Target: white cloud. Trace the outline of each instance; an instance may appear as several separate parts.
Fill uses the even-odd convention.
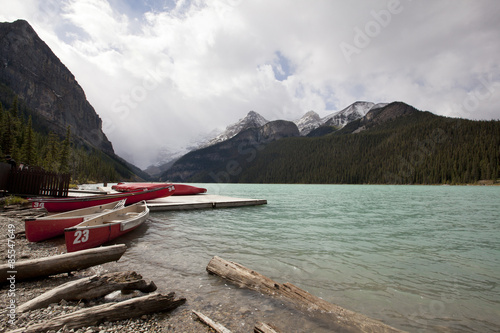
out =
[[[116,152],[143,167],[153,162],[161,146],[174,147],[184,145],[195,137],[238,120],[252,109],[269,119],[296,119],[311,109],[323,116],[359,100],[378,102],[403,101],[425,110],[444,115],[483,119],[499,118],[500,72],[498,56],[500,49],[498,38],[500,12],[495,0],[420,2],[407,0],[367,1],[269,1],[215,0],[208,2],[199,0],[185,1],[48,0],[43,6],[36,1],[26,0],[19,1],[1,0],[0,20],[7,21],[23,18],[30,22],[41,37],[74,74],[104,122],[104,130],[114,145]]]

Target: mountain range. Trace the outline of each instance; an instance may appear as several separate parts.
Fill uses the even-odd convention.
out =
[[[236,123],[227,126],[226,130],[202,141],[189,148],[164,153],[163,162],[149,168],[144,172],[115,155],[112,144],[103,132],[101,119],[87,100],[84,92],[73,75],[41,39],[26,21],[20,20],[11,23],[0,23],[0,102],[12,110],[12,100],[18,100],[25,118],[33,116],[33,127],[43,133],[53,132],[63,138],[67,127],[71,126],[73,144],[87,151],[100,151],[108,166],[116,170],[121,180],[157,180],[182,182],[359,183],[431,184],[476,182],[481,179],[497,180],[500,170],[500,121],[476,121],[438,116],[427,111],[420,111],[402,102],[382,103],[359,101],[323,118],[312,110],[295,120],[268,120],[253,110]]]
[[[355,113],[351,121],[340,122],[336,127],[327,124],[335,124],[335,116],[324,122],[319,121],[315,130],[329,128],[325,135],[301,136],[296,122],[274,121],[257,128],[248,128],[231,138],[211,146],[192,151],[179,159],[159,178],[164,181],[185,182],[213,182],[228,183],[237,182],[260,183],[335,183],[358,184],[450,184],[475,183],[483,179],[494,183],[500,175],[500,121],[476,121],[438,116],[427,111],[421,111],[402,102],[395,102],[375,107],[371,103],[361,102],[347,108],[348,112],[338,113],[340,121]]]
[[[297,126],[300,136],[320,136],[331,132],[335,129],[339,129],[347,124],[364,116],[371,110],[384,107],[388,103],[381,103],[377,104],[370,102],[358,101],[341,110],[322,118],[314,111],[309,111],[302,117],[292,122]],[[163,159],[156,164],[147,168],[145,172],[149,173],[152,177],[157,177],[162,173],[169,169],[180,157],[191,151],[208,147],[230,139],[245,130],[253,128],[259,128],[270,122],[261,115],[254,111],[250,111],[246,116],[235,123],[227,126],[225,130],[210,138],[204,140],[195,145],[190,149],[184,149],[172,152],[165,151],[163,155]]]

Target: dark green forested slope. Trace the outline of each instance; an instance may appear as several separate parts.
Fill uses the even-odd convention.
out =
[[[133,179],[135,176],[129,165],[117,156],[113,156],[98,149],[74,140],[69,126],[64,136],[48,131],[43,120],[14,95],[13,101],[5,107],[0,97],[0,156],[4,162],[4,157],[9,155],[19,164],[41,167],[48,171],[71,174],[72,181],[78,182],[99,181],[116,181],[124,179]]]
[[[366,130],[355,133],[351,132],[363,124],[359,122],[348,125],[343,130],[318,138],[290,138],[271,143],[241,172],[237,181],[255,183],[335,183],[358,184],[368,183],[375,184],[445,184],[474,183],[479,180],[490,179],[496,180],[500,175],[500,121],[476,121],[447,118],[415,110],[381,122],[373,121],[367,122]]]

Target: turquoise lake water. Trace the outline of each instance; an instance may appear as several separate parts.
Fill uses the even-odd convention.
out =
[[[301,313],[279,301],[255,292],[238,288],[217,277],[207,274],[205,268],[214,255],[237,262],[282,283],[290,282],[330,302],[380,320],[394,327],[413,332],[500,332],[500,187],[456,186],[301,185],[213,184],[196,184],[208,188],[208,193],[239,197],[268,199],[267,205],[253,207],[175,212],[152,212],[147,223],[123,239],[130,247],[120,261],[126,268],[135,269],[160,287],[187,298],[187,305],[206,314],[236,332],[249,332],[257,321],[270,322],[287,332],[329,332],[335,329],[323,315]]]

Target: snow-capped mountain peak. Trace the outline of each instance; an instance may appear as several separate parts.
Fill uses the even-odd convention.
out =
[[[322,121],[324,125],[340,127],[344,126],[348,123],[364,116],[369,112],[371,108],[375,106],[375,103],[369,102],[359,101],[350,105],[344,109],[323,118]]]
[[[258,128],[270,122],[267,120],[258,113],[254,111],[250,111],[245,117],[241,119],[237,122],[226,127],[226,130],[207,142],[201,145],[200,148],[207,147],[215,144],[229,139],[233,137],[242,131],[251,128]]]
[[[301,136],[305,136],[306,135],[316,128],[322,125],[321,119],[319,115],[315,112],[313,111],[309,111],[301,118],[294,121],[298,128]]]

